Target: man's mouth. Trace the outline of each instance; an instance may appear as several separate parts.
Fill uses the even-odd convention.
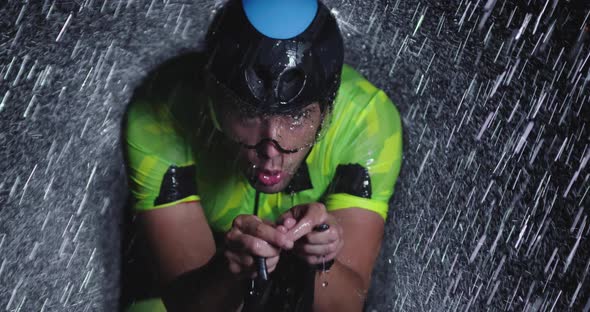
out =
[[[268,170],[259,169],[255,171],[255,175],[257,179],[257,181],[263,185],[268,186],[276,185],[277,184],[281,181],[283,177],[283,173],[281,171],[275,170],[274,171]]]

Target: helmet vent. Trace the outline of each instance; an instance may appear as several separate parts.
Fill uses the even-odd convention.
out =
[[[245,71],[246,81],[249,88],[255,98],[259,100],[265,100],[269,94],[272,87],[272,76],[270,72],[266,69],[262,67],[256,67],[254,68],[250,67]]]
[[[292,67],[287,69],[280,75],[277,88],[277,97],[281,103],[286,103],[292,100],[298,96],[301,92],[305,84],[306,78],[305,73],[301,69],[296,67]]]

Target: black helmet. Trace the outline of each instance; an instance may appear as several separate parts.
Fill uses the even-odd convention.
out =
[[[225,96],[231,96],[233,102],[246,111],[256,114],[286,114],[296,111],[313,102],[319,102],[323,112],[330,110],[340,84],[340,79],[343,63],[343,41],[336,19],[322,3],[316,0],[229,0],[216,16],[206,37],[208,60],[205,70],[210,82]]]

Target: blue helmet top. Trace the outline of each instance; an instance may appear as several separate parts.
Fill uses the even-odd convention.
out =
[[[342,37],[335,17],[324,4],[317,0],[229,0],[214,18],[206,36],[208,60],[205,69],[205,73],[211,83],[210,93],[219,98],[218,103],[236,103],[240,108],[253,113],[275,113],[280,114],[296,111],[312,102],[319,102],[322,108],[330,109],[340,84],[344,50]]]
[[[242,0],[244,11],[249,21],[257,31],[268,37],[275,39],[288,39],[296,36],[305,31],[308,26],[312,23],[316,15],[318,8],[318,0]]]

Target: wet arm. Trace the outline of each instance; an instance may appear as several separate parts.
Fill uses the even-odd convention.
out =
[[[364,209],[356,208],[349,208],[329,212],[336,217],[343,229],[344,237],[344,245],[329,272],[325,273],[316,272],[314,300],[314,312],[341,311],[345,312],[350,311],[362,311],[367,292],[370,285],[371,275],[375,260],[378,255],[383,235],[384,221],[378,214]],[[323,286],[326,281],[327,285]]]
[[[208,311],[236,311],[241,303],[243,294],[242,283],[230,272],[223,256],[216,249],[212,233],[199,202],[182,203],[169,207],[157,209],[140,213],[139,218],[146,235],[159,268],[163,289],[162,299],[169,312]]]

